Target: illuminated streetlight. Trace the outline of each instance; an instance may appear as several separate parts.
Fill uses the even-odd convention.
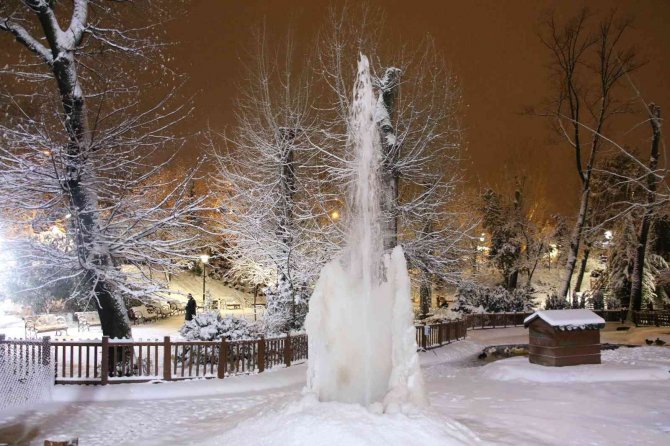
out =
[[[339,219],[340,218],[340,214],[338,210],[335,210],[330,213],[330,215],[331,219],[335,221]]]

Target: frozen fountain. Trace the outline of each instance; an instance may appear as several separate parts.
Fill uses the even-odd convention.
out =
[[[319,401],[332,401],[373,406],[388,412],[396,412],[406,407],[422,405],[425,401],[422,378],[417,355],[410,290],[410,281],[402,248],[398,246],[390,253],[383,253],[380,220],[379,190],[380,185],[378,176],[381,158],[381,145],[374,117],[377,102],[372,85],[368,59],[362,54],[358,64],[358,72],[351,115],[349,143],[355,152],[355,171],[350,194],[351,215],[349,244],[342,255],[325,266],[322,271],[311,300],[306,326],[309,337],[309,358],[306,393],[315,395]]]
[[[341,256],[323,267],[311,299],[306,324],[309,340],[309,357],[304,397],[278,410],[263,411],[256,417],[241,423],[225,434],[225,443],[243,442],[252,445],[341,446],[404,446],[411,445],[434,446],[479,444],[479,440],[465,426],[446,417],[441,417],[421,408],[427,402],[418,358],[410,293],[410,281],[402,248],[397,247],[390,253],[383,253],[380,221],[378,172],[381,154],[379,137],[374,118],[376,102],[371,83],[368,60],[360,56],[350,124],[350,143],[356,154],[355,171],[349,198],[351,212],[349,244]],[[221,444],[223,437],[207,444]]]

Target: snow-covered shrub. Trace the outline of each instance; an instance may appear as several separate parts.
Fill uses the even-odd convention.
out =
[[[615,297],[611,295],[605,298],[605,305],[608,310],[616,309],[621,308],[621,301]]]
[[[262,334],[262,330],[258,324],[251,323],[243,319],[230,316],[222,317],[218,312],[205,312],[197,315],[190,321],[186,321],[179,332],[186,340],[197,340],[208,341],[224,339],[232,341],[247,339],[257,339]]]
[[[462,317],[461,313],[450,310],[452,309],[442,308],[438,308],[431,311],[433,315],[420,321],[421,323],[425,323],[426,325],[443,323],[451,321],[460,319]]]
[[[455,311],[468,314],[480,312],[492,313],[505,312],[519,312],[530,311],[532,308],[532,294],[534,290],[531,288],[520,288],[516,289],[511,292],[500,286],[491,288],[472,282],[462,282],[457,289],[456,298],[456,302],[454,306]]]
[[[560,297],[556,294],[551,294],[545,301],[545,310],[550,310],[571,309],[571,304],[564,298]]]
[[[605,302],[603,290],[597,289],[592,292],[590,297],[588,299],[588,303],[590,303],[594,310],[604,310],[605,306]]]
[[[305,319],[308,309],[308,305],[310,294],[307,286],[303,285],[291,287],[290,282],[282,277],[276,285],[267,287],[264,291],[266,297],[267,309],[265,317],[265,322],[267,327],[268,333],[278,334],[285,333],[290,330],[299,330],[303,328]],[[293,313],[295,310],[295,319]]]

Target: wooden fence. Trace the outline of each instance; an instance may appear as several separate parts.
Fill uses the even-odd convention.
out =
[[[523,324],[524,319],[533,313],[487,313],[483,314],[472,314],[465,316],[465,321],[467,329],[501,328],[518,326]]]
[[[49,337],[45,337],[41,339],[29,339],[7,340],[3,334],[0,334],[0,362],[7,364],[11,364],[11,368],[13,373],[26,376],[34,372],[41,365],[48,365],[51,361],[49,345]]]
[[[501,328],[518,326],[522,326],[524,319],[532,314],[531,312],[525,312],[521,313],[496,313],[474,314],[466,315],[465,320],[468,329]],[[620,322],[625,320],[626,314],[626,309],[618,309],[616,310],[591,310],[595,313],[603,318],[607,322]]]
[[[142,382],[157,380],[171,381],[198,378],[222,378],[233,375],[260,372],[278,366],[288,366],[307,359],[307,335],[298,335],[240,341],[176,341],[167,336],[162,340],[147,341],[123,339],[119,340],[104,337],[100,340],[60,340],[50,341],[47,336],[41,340],[9,340],[0,334],[0,354],[10,354],[25,359],[26,363],[52,361],[55,367],[55,383],[60,384],[100,384]],[[532,313],[492,313],[467,315],[464,319],[416,327],[416,341],[419,349],[425,350],[438,347],[465,338],[469,329],[502,328],[523,325],[523,320]],[[639,325],[670,325],[670,312],[635,312],[635,323]],[[595,311],[607,321],[619,321],[626,310]]]
[[[232,375],[260,372],[281,365],[288,366],[307,359],[307,336],[303,335],[240,341],[173,341],[169,336],[161,340],[148,341],[104,338],[100,340],[66,340],[46,341],[55,366],[55,383],[60,384],[102,384],[140,382],[159,380],[171,381],[198,378],[222,378]],[[1,338],[0,345],[16,348],[26,341],[8,340]]]
[[[420,349],[425,350],[438,347],[466,337],[467,328],[465,320],[457,320],[438,324],[433,324],[421,326],[416,326],[416,342]]]
[[[633,311],[633,321],[636,326],[670,326],[670,311],[666,310],[659,311]]]

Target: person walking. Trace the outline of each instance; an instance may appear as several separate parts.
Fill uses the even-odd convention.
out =
[[[196,314],[196,302],[192,295],[189,292],[188,297],[188,301],[186,307],[185,316],[185,320],[188,321],[192,320],[193,318]]]

